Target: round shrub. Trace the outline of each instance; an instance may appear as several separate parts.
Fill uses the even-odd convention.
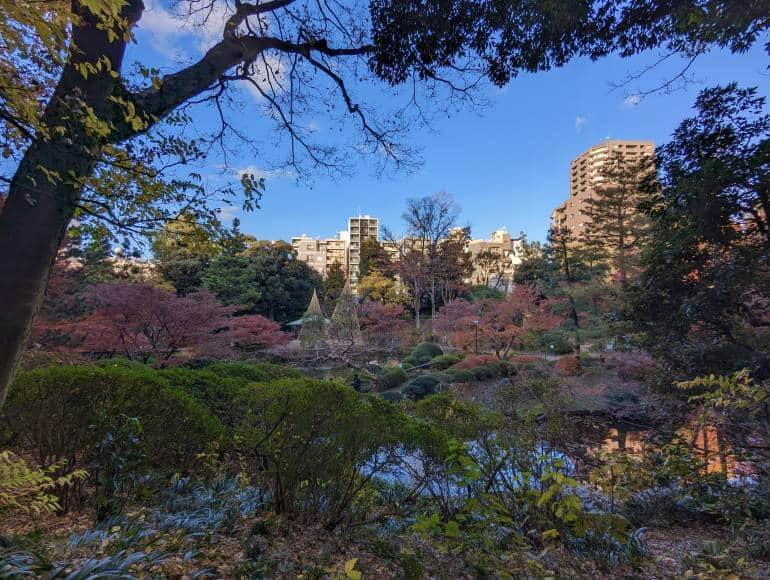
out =
[[[417,365],[417,361],[416,357],[410,355],[403,359],[402,363],[402,368],[407,369],[411,368]]]
[[[417,364],[424,364],[430,362],[433,358],[443,354],[443,351],[439,345],[431,342],[425,342],[417,345],[413,350],[411,354],[418,362]]]
[[[397,403],[403,400],[404,396],[400,392],[396,391],[386,392],[379,395],[385,400],[393,403]]]
[[[440,383],[439,379],[432,375],[423,375],[413,379],[404,387],[403,392],[404,395],[414,400],[419,400],[436,392],[437,387]]]
[[[500,361],[495,361],[470,369],[475,379],[480,380],[491,379],[503,376],[507,376],[509,373],[510,366],[504,362]]]
[[[406,381],[407,375],[403,368],[396,366],[385,366],[380,371],[378,378],[378,385],[381,390],[386,390],[398,387]]]
[[[197,464],[197,455],[222,435],[222,425],[188,394],[170,385],[155,371],[147,367],[132,364],[111,366],[62,366],[45,368],[18,374],[3,412],[9,421],[11,428],[36,454],[40,463],[46,465],[65,460],[73,467],[79,467],[91,460],[95,448],[110,430],[109,423],[120,417],[137,417],[141,426],[140,446],[147,462],[154,467],[186,470]]]
[[[455,367],[447,370],[447,374],[449,378],[449,382],[458,383],[465,383],[473,381],[475,378],[473,371],[470,369],[464,369]]]
[[[444,354],[434,357],[431,361],[431,366],[439,370],[444,370],[456,364],[462,360],[460,356],[452,354]]]

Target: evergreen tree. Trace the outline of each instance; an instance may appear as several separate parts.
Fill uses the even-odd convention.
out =
[[[373,270],[377,270],[382,274],[388,277],[393,277],[393,269],[389,255],[378,240],[371,238],[367,238],[361,244],[359,266],[359,280],[369,275]]]
[[[268,244],[250,248],[242,255],[222,254],[215,259],[207,270],[203,278],[205,284],[224,304],[238,306],[242,313],[260,314],[273,320],[287,322],[301,317],[305,307],[311,297],[314,290],[323,286],[319,275],[305,263],[295,259],[286,243],[279,244]]]
[[[346,278],[345,273],[341,265],[336,261],[329,267],[326,278],[323,284],[323,300],[326,305],[329,305],[335,302],[339,297],[345,284]]]
[[[464,286],[465,279],[471,275],[473,268],[470,254],[466,250],[467,244],[471,237],[470,228],[464,227],[451,230],[447,238],[440,242],[435,257],[435,268],[437,279],[438,293],[441,303],[445,304],[456,298]]]
[[[757,376],[770,377],[770,355],[765,337],[770,326],[770,266],[768,262],[770,193],[770,120],[764,98],[757,96],[756,89],[742,89],[733,84],[702,90],[696,101],[697,116],[683,120],[673,135],[672,141],[658,149],[660,177],[647,185],[644,206],[654,225],[642,256],[642,275],[628,290],[628,316],[642,336],[645,345],[688,375],[704,373],[724,373],[750,366]]]
[[[642,160],[638,165],[632,165],[620,154],[616,153],[609,158],[599,175],[601,179],[593,197],[586,200],[587,224],[577,240],[594,256],[603,249],[611,262],[619,283],[624,287],[630,272],[635,269],[638,257],[638,250],[643,238],[649,229],[649,220],[637,209],[641,200],[640,185],[652,169],[652,160]]]

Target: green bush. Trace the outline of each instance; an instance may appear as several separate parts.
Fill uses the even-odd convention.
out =
[[[403,359],[403,360],[401,364],[404,369],[408,369],[413,367],[417,365],[417,360],[415,356],[410,355]]]
[[[230,378],[243,379],[250,382],[268,382],[284,378],[299,378],[303,376],[298,370],[286,366],[269,363],[219,362],[206,367],[206,370],[221,376]]]
[[[189,395],[216,417],[226,426],[231,428],[236,425],[245,412],[245,405],[238,399],[250,381],[242,378],[235,378],[224,376],[213,371],[208,367],[201,370],[195,370],[188,368],[173,368],[160,371],[159,374],[172,386],[180,389]]]
[[[540,342],[544,351],[550,353],[562,355],[572,353],[574,348],[569,334],[561,330],[554,330],[543,333],[540,338]]]
[[[485,410],[480,406],[466,403],[447,393],[439,393],[428,396],[417,403],[415,407],[416,416],[429,420],[451,436],[461,440],[468,440],[477,438],[481,432],[493,432],[502,425],[502,418],[499,414]]]
[[[392,391],[386,392],[380,395],[383,399],[390,402],[395,403],[402,401],[404,398],[403,394],[397,391]]]
[[[429,374],[416,377],[407,384],[402,391],[404,395],[414,400],[419,400],[436,392],[438,384],[440,384],[440,380],[435,376]]]
[[[467,295],[472,302],[479,302],[479,301],[492,299],[497,300],[501,300],[505,298],[505,293],[500,290],[491,288],[487,286],[482,285],[480,286],[474,286],[467,290]]]
[[[93,459],[94,449],[107,434],[114,419],[121,416],[138,418],[141,428],[141,450],[149,464],[157,468],[186,470],[197,464],[196,456],[222,435],[222,424],[184,391],[170,385],[153,369],[134,364],[106,366],[57,366],[20,373],[11,389],[9,398],[3,411],[14,433],[21,439],[21,443],[34,451],[40,463],[45,466],[66,460],[72,468],[82,466]]]
[[[391,467],[397,453],[413,447],[420,431],[417,424],[380,396],[362,395],[339,383],[304,378],[299,380],[287,379],[249,387],[245,394],[248,407],[240,432],[244,445],[244,452],[262,461],[273,495],[274,509],[277,513],[292,515],[300,512],[320,518],[330,529],[355,516],[354,499],[365,496],[370,480],[359,475],[363,469],[379,472]],[[371,463],[375,454],[382,459],[375,464]]]
[[[449,378],[450,382],[467,382],[488,380],[496,378],[512,376],[516,374],[516,370],[514,366],[504,361],[489,362],[472,368],[463,369],[456,366],[445,371]]]
[[[407,375],[403,368],[396,366],[386,366],[379,370],[378,385],[381,390],[386,390],[398,387],[406,381]]]
[[[431,366],[439,370],[445,370],[461,361],[462,359],[460,356],[452,354],[442,354],[444,355],[439,355],[431,359]]]
[[[475,380],[475,375],[473,369],[463,369],[454,367],[447,370],[446,372],[449,378],[449,382],[456,383],[465,383],[470,382]]]
[[[425,342],[417,345],[412,351],[411,356],[413,356],[419,361],[418,364],[424,364],[431,361],[435,357],[442,355],[443,351],[439,345],[431,342]]]

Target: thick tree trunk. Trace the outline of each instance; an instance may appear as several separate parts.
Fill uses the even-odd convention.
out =
[[[66,152],[50,143],[40,142],[30,148],[20,165],[9,191],[8,201],[0,217],[0,295],[3,303],[0,309],[0,407],[4,401],[8,388],[25,346],[33,318],[42,301],[52,265],[74,210],[74,188],[61,183],[50,183],[37,167],[42,166],[51,169],[66,162]],[[36,183],[35,188],[22,184],[34,176]]]
[[[6,203],[0,216],[0,364],[0,408],[4,401],[25,346],[33,319],[42,301],[54,260],[77,205],[83,186],[83,180],[91,174],[100,154],[100,144],[93,131],[88,131],[83,123],[89,109],[98,119],[108,119],[113,105],[108,99],[115,88],[115,81],[107,70],[90,74],[86,79],[78,70],[78,65],[93,64],[106,57],[114,70],[120,70],[125,48],[124,34],[120,30],[117,39],[110,42],[107,30],[99,29],[99,21],[73,1],[73,11],[81,16],[79,25],[74,27],[71,52],[55,91],[43,115],[42,124],[48,134],[38,133],[23,157],[10,186]],[[137,21],[143,9],[142,1],[136,0],[125,6],[123,14],[131,26]]]

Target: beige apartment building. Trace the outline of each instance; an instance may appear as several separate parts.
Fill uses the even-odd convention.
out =
[[[339,234],[333,238],[314,238],[304,235],[291,237],[291,245],[298,259],[306,263],[325,279],[333,263],[339,263],[346,275],[348,271],[347,262],[347,245],[346,236]]]
[[[304,235],[292,237],[291,244],[298,260],[303,261],[319,273],[322,277],[326,277],[333,263],[339,263],[350,281],[352,289],[356,290],[358,279],[361,245],[367,239],[379,240],[379,219],[368,215],[349,217],[347,230],[340,231],[334,238],[315,238]]]
[[[522,239],[512,237],[504,226],[492,233],[489,239],[472,239],[468,241],[466,250],[470,255],[474,270],[466,283],[476,285],[487,284],[491,287],[506,291],[512,287],[514,273],[517,266],[522,262],[523,248]],[[477,258],[483,252],[489,252],[496,255],[500,260],[495,264],[494,272],[490,272]]]
[[[359,215],[348,219],[348,275],[352,289],[355,292],[357,288],[359,270],[361,245],[365,240],[370,239],[379,240],[379,219],[368,215]]]
[[[626,140],[607,140],[591,147],[571,162],[570,167],[570,181],[569,196],[567,200],[553,211],[551,217],[552,229],[559,230],[568,227],[576,239],[580,236],[589,218],[586,214],[587,207],[586,200],[590,199],[603,184],[604,179],[601,174],[603,166],[607,164],[611,158],[619,157],[623,163],[633,166],[654,155],[655,147],[654,143],[650,141]]]

